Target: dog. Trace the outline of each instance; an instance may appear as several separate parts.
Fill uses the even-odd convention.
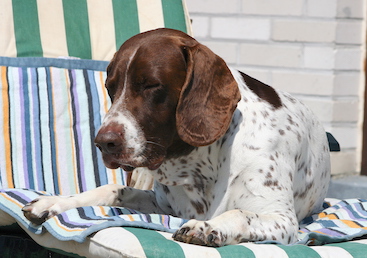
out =
[[[320,210],[327,191],[330,178],[330,164],[329,149],[325,131],[312,112],[307,107],[287,93],[279,91],[243,73],[228,67],[224,61],[205,46],[183,32],[170,29],[158,29],[136,35],[125,42],[114,56],[107,69],[106,87],[113,104],[105,117],[94,142],[101,151],[105,165],[110,168],[122,168],[128,172],[136,168],[145,168],[155,179],[154,190],[150,191],[117,185],[107,185],[67,198],[59,196],[41,197],[23,207],[24,214],[32,223],[39,224],[53,216],[71,208],[94,205],[123,206],[146,213],[168,214],[189,219],[173,236],[176,241],[215,247],[250,241],[274,241],[284,244],[296,243],[299,223],[303,218]]]

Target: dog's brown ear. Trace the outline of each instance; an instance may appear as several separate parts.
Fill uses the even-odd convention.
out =
[[[176,121],[178,133],[181,139],[187,143],[196,147],[208,145],[216,141],[228,130],[232,117],[234,111],[240,98],[240,95],[237,84],[229,69],[223,59],[213,53],[210,49],[198,43],[193,46],[184,47],[188,67],[186,80],[182,89],[176,113]]]

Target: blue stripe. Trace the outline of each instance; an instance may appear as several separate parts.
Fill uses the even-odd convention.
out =
[[[95,79],[95,71],[85,70],[84,72],[87,88],[87,92],[89,95],[89,105],[90,109],[89,110],[91,119],[90,123],[91,133],[90,131],[91,139],[91,144],[92,156],[94,167],[94,171],[96,179],[96,186],[104,185],[108,183],[108,179],[106,173],[106,169],[101,159],[98,158],[99,154],[94,144],[94,138],[97,132],[97,131],[101,124],[100,105],[98,96],[97,85]]]
[[[72,123],[72,128],[73,132],[74,140],[73,144],[75,148],[75,158],[77,170],[78,183],[78,187],[80,192],[84,191],[86,188],[86,186],[82,184],[88,179],[85,176],[85,172],[83,164],[83,155],[81,147],[82,147],[81,140],[81,135],[79,135],[80,116],[80,112],[78,95],[75,88],[77,87],[76,82],[76,75],[74,70],[70,70],[68,71],[70,83],[70,89],[72,117],[73,122]]]
[[[23,105],[24,123],[23,127],[26,146],[25,147],[25,151],[24,156],[26,164],[28,177],[28,183],[29,183],[27,187],[33,189],[35,188],[34,179],[32,171],[32,146],[30,128],[31,128],[30,123],[30,102],[29,98],[28,79],[28,75],[27,70],[26,68],[22,68],[22,80],[23,98],[24,102]]]
[[[33,68],[30,68],[31,85],[30,85],[32,93],[33,111],[32,110],[33,116],[33,125],[32,125],[34,132],[33,144],[34,152],[39,155],[34,155],[35,163],[35,167],[36,171],[33,171],[36,173],[38,184],[36,189],[45,189],[45,186],[43,177],[43,173],[40,173],[40,171],[43,171],[42,160],[42,150],[40,126],[41,126],[40,121],[40,106],[39,97],[38,76],[37,69]]]
[[[77,59],[62,59],[54,58],[32,57],[20,57],[16,58],[6,57],[0,57],[0,66],[28,67],[49,67],[51,66],[60,68],[71,69],[87,69],[101,71],[105,71],[109,63],[110,62],[104,61],[91,60]]]

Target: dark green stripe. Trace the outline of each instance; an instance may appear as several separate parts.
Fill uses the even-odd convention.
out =
[[[67,44],[69,56],[78,57],[84,59],[92,59],[92,55],[91,46],[89,25],[87,4],[86,0],[63,0],[64,17],[65,23],[65,28],[67,40]]]
[[[43,56],[43,52],[41,42],[39,24],[38,15],[37,4],[36,0],[12,0],[12,4],[14,20],[15,42],[16,40],[17,55],[18,57]]]
[[[187,33],[186,23],[185,18],[184,10],[182,2],[182,0],[161,0],[162,2],[163,11],[165,26],[166,28],[170,28],[180,30],[186,33]]]
[[[284,250],[290,258],[294,257],[295,258],[317,258],[321,257],[316,251],[309,247],[302,245],[296,245],[290,246],[278,245],[276,246]]]
[[[252,251],[252,250],[240,245],[229,245],[231,246],[226,246],[218,248],[217,249],[218,252],[220,253],[221,257],[236,258],[236,257],[241,258],[245,257],[248,258],[256,257]]]
[[[167,239],[156,231],[139,228],[125,227],[125,229],[134,234],[138,239],[143,248],[144,251],[147,257],[157,257],[162,258],[167,257],[184,258],[185,256],[180,245],[173,241]]]
[[[332,244],[324,245],[327,246],[333,246],[342,248],[351,254],[354,258],[359,258],[357,257],[363,258],[367,257],[367,244],[364,244],[352,242],[343,242],[345,243]]]
[[[117,50],[126,40],[140,32],[138,15],[138,11],[137,7],[136,0],[112,0],[113,7],[113,11],[115,27],[116,46]]]

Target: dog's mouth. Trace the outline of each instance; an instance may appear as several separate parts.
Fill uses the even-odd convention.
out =
[[[114,155],[107,154],[102,152],[102,155],[105,166],[111,169],[115,169],[119,168],[119,167],[128,172],[132,172],[135,168],[140,167],[146,167],[151,170],[155,170],[159,168],[163,162],[165,158],[164,156],[159,156],[152,158],[136,158],[133,160],[131,160],[121,155],[114,154]]]
[[[125,171],[129,172],[134,170],[136,168],[131,166],[125,165],[121,165],[120,167]]]

